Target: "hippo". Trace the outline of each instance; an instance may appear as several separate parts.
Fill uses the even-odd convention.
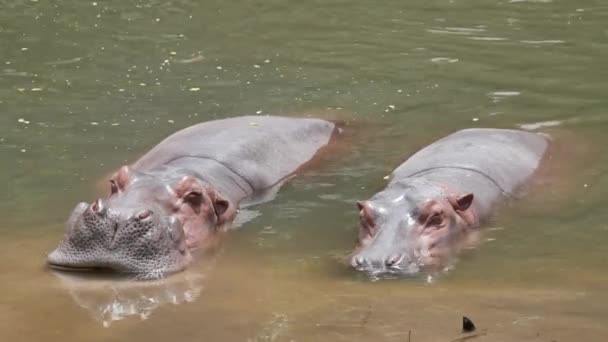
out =
[[[122,166],[109,180],[110,191],[107,198],[76,205],[67,221],[65,235],[57,248],[48,255],[47,263],[50,267],[65,270],[82,270],[101,269],[131,275],[135,278],[152,279],[183,270],[192,262],[192,250],[203,249],[224,232],[234,218],[241,204],[263,192],[277,187],[330,143],[340,131],[336,124],[320,119],[254,115],[205,122],[183,129],[169,136],[129,166]]]
[[[350,257],[350,264],[357,270],[366,272],[374,277],[385,276],[414,275],[422,271],[438,270],[446,266],[451,257],[455,255],[471,233],[477,231],[480,224],[490,216],[498,201],[510,197],[527,182],[538,168],[548,147],[548,136],[519,130],[480,128],[461,130],[445,137],[418,151],[393,171],[387,186],[367,200],[356,202],[360,221],[357,245]]]

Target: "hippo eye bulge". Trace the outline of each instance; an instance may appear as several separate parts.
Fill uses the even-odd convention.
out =
[[[118,192],[118,186],[115,180],[112,179],[109,181],[110,185],[110,190],[112,196]]]
[[[431,216],[428,218],[426,226],[428,227],[432,227],[441,228],[443,225],[444,220],[444,216],[442,212],[439,212],[435,213]]]

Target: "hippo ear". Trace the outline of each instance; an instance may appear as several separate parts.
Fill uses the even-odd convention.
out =
[[[208,193],[212,203],[213,203],[213,208],[218,221],[217,222],[219,226],[229,220],[231,215],[231,211],[229,211],[230,207],[230,202],[224,198],[221,194],[214,190],[210,190]]]
[[[466,210],[469,208],[473,201],[474,197],[473,193],[466,193],[468,194],[461,195],[455,198],[455,200],[453,204],[455,210],[462,211]]]

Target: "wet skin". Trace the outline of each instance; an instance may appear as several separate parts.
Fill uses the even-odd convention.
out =
[[[328,144],[335,130],[334,123],[317,119],[302,119],[267,116],[246,116],[207,122],[186,128],[168,137],[131,165],[121,167],[110,179],[110,195],[91,204],[81,203],[76,206],[67,222],[64,239],[48,257],[48,263],[51,267],[74,270],[103,268],[144,278],[156,278],[185,269],[192,260],[191,250],[212,244],[220,238],[226,227],[234,218],[242,201],[278,184],[315,156],[319,149]]]
[[[365,201],[358,202],[360,225],[357,247],[351,256],[351,264],[355,269],[373,274],[413,274],[425,269],[441,267],[458,251],[467,238],[491,213],[497,201],[511,195],[529,179],[540,164],[548,144],[546,137],[538,134],[523,131],[494,129],[468,129],[459,131],[439,140],[419,151],[402,164],[394,171],[386,188]]]

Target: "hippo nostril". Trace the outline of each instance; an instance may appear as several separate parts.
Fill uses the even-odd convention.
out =
[[[106,208],[102,200],[101,199],[97,199],[90,207],[92,211],[100,215],[104,215],[106,211]]]
[[[391,267],[394,266],[400,262],[403,256],[402,254],[394,254],[385,260],[385,264],[387,267]]]
[[[365,258],[358,256],[357,256],[353,258],[353,266],[358,267],[363,267],[367,265],[367,261]]]
[[[152,215],[152,211],[150,210],[145,210],[141,212],[136,216],[138,220],[143,220],[151,216]]]

